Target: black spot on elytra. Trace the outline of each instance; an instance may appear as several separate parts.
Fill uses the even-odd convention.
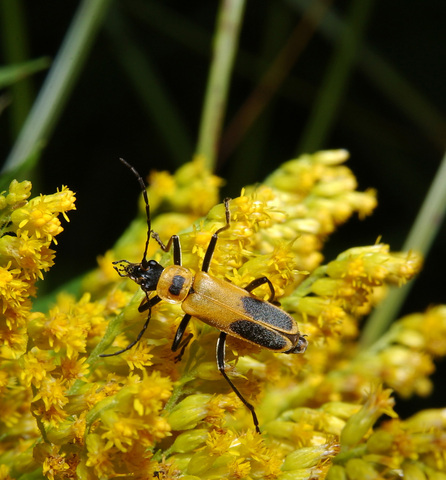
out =
[[[246,312],[254,319],[270,325],[284,331],[292,331],[294,327],[294,320],[285,312],[269,303],[249,296],[242,297],[243,306]]]
[[[286,340],[279,334],[267,328],[252,321],[246,320],[236,320],[230,324],[231,331],[248,340],[260,346],[273,350],[282,350],[287,344]]]

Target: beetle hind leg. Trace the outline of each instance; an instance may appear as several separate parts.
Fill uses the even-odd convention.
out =
[[[253,422],[257,433],[261,434],[259,424],[255,410],[252,404],[247,401],[229,378],[225,371],[225,353],[226,333],[221,331],[217,343],[217,362],[218,368],[220,372],[228,383],[234,392],[242,402],[250,411],[252,415]]]

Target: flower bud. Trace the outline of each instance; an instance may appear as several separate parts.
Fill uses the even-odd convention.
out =
[[[179,403],[168,416],[168,421],[171,426],[172,430],[186,430],[194,428],[199,422],[205,418],[208,412],[208,408],[207,404],[211,398],[211,395],[201,394],[197,394],[195,395],[190,395]]]

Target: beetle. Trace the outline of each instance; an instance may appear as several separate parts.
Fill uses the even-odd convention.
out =
[[[229,198],[224,199],[225,213],[225,225],[221,227],[213,234],[206,250],[200,271],[195,273],[182,265],[182,254],[179,236],[174,234],[165,245],[158,234],[151,229],[151,221],[149,201],[144,181],[136,169],[123,159],[119,160],[131,170],[139,182],[145,203],[147,223],[147,236],[142,260],[138,264],[123,260],[113,261],[114,268],[121,277],[128,277],[140,286],[145,295],[138,309],[140,313],[148,310],[148,316],[136,339],[126,347],[114,353],[99,355],[105,357],[118,355],[132,348],[141,338],[149,325],[152,307],[162,301],[181,305],[184,315],[176,332],[171,348],[174,353],[180,349],[179,359],[192,337],[192,333],[183,338],[189,321],[193,317],[220,330],[216,349],[217,365],[221,374],[244,405],[250,410],[256,431],[260,433],[259,424],[254,407],[243,396],[227,375],[225,368],[225,347],[227,334],[229,335],[275,352],[291,354],[305,352],[308,343],[304,335],[300,334],[296,321],[274,303],[275,295],[274,286],[266,276],[255,279],[244,288],[239,287],[209,274],[212,259],[220,233],[230,228],[230,219]],[[151,237],[158,243],[163,251],[167,252],[173,249],[173,265],[164,267],[156,261],[147,259],[148,246]],[[269,301],[264,301],[250,293],[263,284],[268,284],[270,292]]]

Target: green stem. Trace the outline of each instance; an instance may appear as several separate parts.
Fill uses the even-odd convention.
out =
[[[39,94],[12,150],[4,166],[4,172],[19,167],[31,156],[36,154],[48,140],[52,130],[68,98],[72,88],[82,68],[84,61],[98,29],[102,22],[104,15],[111,0],[83,0],[77,11],[43,86]]]
[[[446,208],[446,153],[443,158],[434,180],[403,247],[403,251],[408,251],[413,250],[419,252],[426,258],[430,248],[442,224]],[[362,335],[362,345],[364,348],[371,345],[386,331],[388,327],[396,317],[413,284],[413,280],[400,288],[392,288],[386,298],[375,310],[368,320]]]
[[[37,424],[37,426],[41,434],[43,441],[48,444],[50,443],[47,436],[44,424],[43,423],[42,419],[36,412],[32,404],[31,405],[31,412],[35,419]],[[39,393],[38,388],[33,385],[31,385],[33,396],[34,397]]]
[[[222,0],[218,17],[212,62],[207,87],[199,132],[199,136],[196,153],[204,158],[206,169],[213,170],[216,162],[217,150],[221,132],[233,63],[238,44],[239,33],[245,4],[245,0]]]

